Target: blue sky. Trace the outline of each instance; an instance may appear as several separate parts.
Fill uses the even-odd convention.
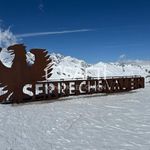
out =
[[[6,27],[11,26],[11,31],[16,35],[28,33],[51,32],[55,32],[70,31],[88,29],[87,31],[83,32],[79,32],[59,34],[54,34],[31,36],[23,37],[21,42],[26,44],[30,48],[36,47],[43,48],[47,48],[51,52],[60,53],[64,55],[70,55],[77,58],[85,60],[90,63],[95,63],[99,61],[117,61],[120,55],[126,55],[126,59],[135,59],[150,60],[150,0],[11,0],[1,0],[0,9],[0,20],[2,20],[3,27],[8,28]]]

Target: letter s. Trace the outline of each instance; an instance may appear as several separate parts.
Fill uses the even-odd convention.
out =
[[[29,95],[29,96],[33,96],[32,87],[32,85],[30,84],[26,84],[23,88],[23,93]]]

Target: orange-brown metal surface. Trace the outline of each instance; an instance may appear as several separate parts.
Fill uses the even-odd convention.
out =
[[[0,101],[2,101],[6,100],[11,93],[10,100],[11,98],[12,102],[16,102],[18,103],[22,101],[24,96],[22,89],[25,84],[34,84],[38,81],[42,81],[45,80],[45,72],[44,70],[52,61],[47,54],[49,53],[43,49],[31,49],[30,52],[35,55],[35,62],[33,65],[29,65],[26,60],[26,53],[25,46],[21,44],[15,44],[17,45],[10,46],[6,49],[9,51],[13,51],[15,55],[11,68],[9,68],[3,65],[3,64],[0,60],[0,83],[1,83],[0,87],[6,87],[3,89],[8,91],[8,92],[0,97]],[[49,71],[52,71],[52,68],[50,68]],[[49,78],[51,75],[52,74],[49,74]]]
[[[68,96],[73,95],[78,95],[98,93],[110,93],[123,92],[133,90],[140,88],[144,88],[144,78],[139,76],[123,77],[111,77],[104,79],[105,78],[98,79],[78,80],[62,81],[42,82],[51,76],[52,66],[52,61],[49,56],[47,51],[43,49],[31,49],[30,52],[35,55],[35,59],[34,64],[30,65],[27,62],[25,46],[21,44],[17,44],[7,47],[8,51],[13,51],[15,55],[11,68],[6,67],[0,60],[0,86],[5,88],[2,90],[7,90],[6,94],[0,95],[0,102],[4,102],[17,103],[32,101],[37,100],[47,100],[56,99],[60,97]],[[23,90],[24,89],[28,92],[24,92]]]

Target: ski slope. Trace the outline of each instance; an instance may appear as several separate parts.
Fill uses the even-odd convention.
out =
[[[87,96],[71,97],[60,99],[59,101],[39,102],[30,103],[26,104],[14,105],[0,105],[0,150],[150,150],[150,95],[149,93],[150,89],[150,85],[147,85],[145,89],[138,90],[127,93],[114,94],[110,95],[101,95],[101,94],[90,96],[92,95]]]

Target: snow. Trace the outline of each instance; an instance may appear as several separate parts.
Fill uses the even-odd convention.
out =
[[[150,100],[149,92],[150,90],[150,85],[147,85],[145,89],[134,91],[127,93],[114,94],[110,95],[98,94],[93,95],[63,98],[57,101],[49,101],[15,105],[0,105],[0,150],[55,150],[99,150],[133,150],[137,149],[144,150],[149,150],[150,144]],[[150,61],[134,61],[110,63],[101,62],[91,65],[82,60],[68,56],[52,53],[51,57],[54,63],[54,67],[53,74],[50,80],[70,79],[79,78],[85,78],[88,76],[94,77],[113,76],[140,75],[147,78],[150,82]],[[14,56],[13,56],[4,49],[0,52],[0,59],[7,67],[11,67]],[[34,62],[34,55],[29,52],[27,54],[27,61],[31,66]]]
[[[139,61],[141,60],[130,61],[120,62],[122,61],[116,62],[99,62],[95,64],[89,64],[83,60],[80,60],[76,58],[69,56],[64,56],[60,54],[52,53],[50,53],[50,57],[52,58],[54,64],[53,67],[52,75],[49,80],[51,81],[54,80],[61,80],[59,79],[68,80],[74,79],[76,78],[85,79],[90,76],[91,77],[97,77],[116,76],[124,76],[139,75],[145,77],[147,77],[147,81],[150,81],[150,61]],[[0,53],[0,59],[4,65],[8,66],[6,67],[11,67],[13,58],[14,58],[14,55],[12,55],[4,48]],[[34,64],[35,57],[32,53],[28,52],[27,51],[26,57],[27,55],[27,61],[30,65]]]
[[[54,67],[52,68],[54,68],[53,73],[50,79],[50,80],[53,79],[53,80],[55,79],[59,80],[60,79],[66,79],[66,80],[68,79],[81,78],[83,79],[85,75],[84,72],[85,74],[85,69],[89,66],[91,66],[85,62],[85,61],[77,59],[78,58],[74,58],[70,56],[64,56],[60,54],[57,54],[54,53],[50,54],[50,55],[54,63]]]
[[[53,101],[37,102],[25,104],[15,105],[0,105],[0,149],[3,150],[69,150],[107,150],[133,150],[137,149],[142,150],[149,150],[150,144],[150,101],[150,97],[149,93],[150,89],[150,85],[146,85],[146,89],[141,89],[127,93],[112,94],[110,95],[97,94],[86,96],[81,96],[71,97],[59,99],[59,101]]]
[[[1,52],[0,53],[0,62],[1,60],[3,64],[8,67],[11,67],[13,59],[14,59],[14,55],[12,54],[10,53],[12,52],[8,52],[6,48],[3,48]]]
[[[64,56],[60,54],[58,54],[52,53],[51,58],[53,59],[54,63],[55,64],[53,68],[54,68],[53,73],[50,79],[49,78],[50,81],[56,79],[54,80],[66,79],[64,80],[71,79],[79,78],[84,79],[88,77],[88,76],[93,77],[97,77],[116,76],[124,76],[139,75],[144,77],[148,77],[146,81],[150,81],[150,61],[139,61],[141,60],[130,61],[120,62],[122,61],[116,62],[107,62],[109,63],[103,62],[99,62],[95,64],[89,64],[82,60],[77,59],[70,56]]]

